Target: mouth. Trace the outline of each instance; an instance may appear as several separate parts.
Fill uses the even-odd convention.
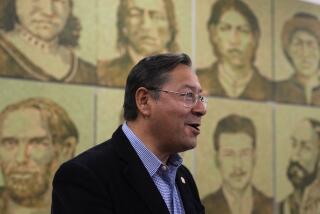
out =
[[[186,125],[192,129],[193,133],[197,135],[200,134],[200,124],[198,123],[187,123]]]
[[[240,173],[236,173],[232,174],[232,177],[236,180],[240,180],[247,174],[244,172],[238,172]]]

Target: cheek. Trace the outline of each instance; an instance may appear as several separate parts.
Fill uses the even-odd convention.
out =
[[[36,162],[36,163],[41,165],[45,165],[51,162],[56,155],[53,148],[52,147],[48,147],[50,148],[36,149],[32,150],[30,153],[30,159],[31,159]]]

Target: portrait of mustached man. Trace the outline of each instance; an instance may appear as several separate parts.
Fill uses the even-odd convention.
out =
[[[273,214],[273,199],[269,197],[264,193],[255,185],[254,185],[252,180],[257,160],[257,142],[256,129],[254,123],[250,118],[235,114],[231,114],[219,120],[213,136],[213,145],[215,153],[215,161],[221,176],[222,182],[221,187],[215,192],[209,194],[202,200],[207,214]]]

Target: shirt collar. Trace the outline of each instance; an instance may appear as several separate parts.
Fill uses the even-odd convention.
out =
[[[162,165],[164,165],[157,156],[152,153],[143,143],[134,133],[128,126],[126,122],[124,122],[122,126],[122,129],[124,133],[128,139],[130,143],[138,155],[148,172],[151,177],[155,174]],[[168,166],[171,167],[178,168],[182,163],[182,159],[178,154],[174,154],[169,157],[168,164]]]

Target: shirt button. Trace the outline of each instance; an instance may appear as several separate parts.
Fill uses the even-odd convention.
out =
[[[163,171],[165,171],[169,168],[165,165],[161,165],[163,166],[161,167]]]

